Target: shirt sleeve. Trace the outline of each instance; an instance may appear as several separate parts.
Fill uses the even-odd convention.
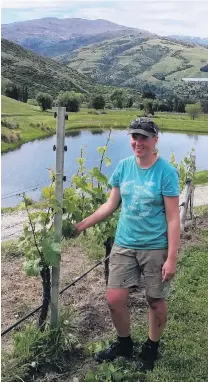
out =
[[[111,187],[109,188],[116,187],[120,187],[121,179],[121,167],[122,165],[120,161],[119,163],[115,169],[109,180],[108,185]]]
[[[180,188],[179,175],[178,170],[174,168],[174,169],[165,176],[162,186],[162,195],[165,196],[179,196],[180,194]]]

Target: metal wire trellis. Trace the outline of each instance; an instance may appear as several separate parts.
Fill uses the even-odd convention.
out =
[[[101,260],[87,271],[77,278],[71,283],[60,291],[58,295],[62,295],[65,291],[71,287],[76,285],[80,280],[86,276],[92,271],[100,265],[105,263],[109,259],[110,255],[109,256]],[[1,332],[1,337],[2,337],[16,327],[39,311],[42,307],[42,305],[39,306],[32,311],[17,321],[6,329]]]

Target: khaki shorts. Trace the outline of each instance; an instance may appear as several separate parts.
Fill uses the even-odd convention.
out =
[[[168,253],[167,249],[149,250],[138,250],[122,248],[114,244],[112,248],[110,256],[108,288],[117,289],[124,288],[128,288],[132,286],[139,286],[141,275],[144,275],[145,290],[147,295],[153,298],[165,298],[168,296],[170,288],[170,281],[162,282],[162,268],[167,258]]]

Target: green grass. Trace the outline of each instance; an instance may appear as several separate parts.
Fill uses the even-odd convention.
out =
[[[17,142],[8,143],[2,141],[2,153],[12,150],[22,145],[22,144],[35,139],[40,139],[52,135],[56,129],[56,120],[53,116],[52,111],[43,112],[39,110],[39,108],[13,100],[2,95],[2,118],[13,120],[19,124],[19,128],[15,130],[19,133],[21,139]],[[108,110],[106,114],[90,114],[90,109],[81,109],[81,111],[77,113],[70,113],[68,122],[66,120],[66,131],[70,131],[74,129],[79,129],[86,128],[86,129],[103,127],[101,128],[126,128],[129,124],[130,120],[134,119],[137,115],[141,115],[141,111],[135,109],[121,110]],[[199,119],[192,121],[187,115],[172,113],[159,113],[155,115],[155,120],[162,131],[172,131],[196,133],[208,133],[208,115],[201,115]],[[43,123],[51,128],[52,132],[47,132],[40,129],[40,127],[31,127],[30,124],[38,124]],[[2,132],[10,133],[12,131],[7,128],[3,127]]]
[[[20,253],[18,249],[18,241],[16,240],[9,240],[5,242],[2,242],[1,245],[1,257],[4,258],[9,256],[10,257],[17,257],[21,254]]]
[[[208,170],[203,170],[205,171],[199,171],[195,173],[194,179],[194,183],[197,185],[203,185],[208,184]]]
[[[122,381],[131,382],[207,382],[208,368],[207,356],[208,352],[208,328],[207,324],[208,308],[207,300],[208,278],[208,229],[201,229],[198,226],[197,235],[201,240],[201,244],[197,246],[191,246],[183,252],[178,263],[178,268],[176,276],[172,284],[172,290],[168,302],[168,322],[161,341],[161,356],[157,362],[153,372],[148,372],[145,376],[138,373],[132,363],[125,362],[117,360],[112,364],[114,369],[112,376],[116,377],[117,373],[121,373],[123,377]],[[132,336],[137,341],[145,340],[148,332],[147,318],[138,316],[138,320],[132,322]],[[102,382],[106,381],[105,377],[108,371],[101,366],[97,366],[92,369],[94,378],[88,380],[91,382],[97,381]],[[204,219],[208,219],[208,206],[196,210]],[[117,380],[112,378],[107,381],[111,381]],[[92,375],[90,370],[87,375]],[[96,348],[95,342],[93,347]],[[110,339],[106,336],[106,340]]]

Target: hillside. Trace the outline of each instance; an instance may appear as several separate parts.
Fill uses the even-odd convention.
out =
[[[68,66],[78,70],[83,73],[92,76],[95,80],[112,85],[133,87],[139,89],[146,83],[164,89],[171,89],[182,86],[187,88],[188,84],[181,83],[182,78],[187,77],[208,77],[208,73],[200,71],[208,62],[208,48],[200,46],[194,46],[183,43],[171,41],[166,38],[143,38],[136,36],[126,36],[102,43],[94,44],[78,50],[73,53],[68,55]],[[67,56],[57,58],[61,61],[62,59],[66,62]]]
[[[51,59],[41,57],[30,51],[24,49],[18,45],[4,39],[1,39],[1,56],[2,60],[1,63],[2,85],[9,81],[10,82],[15,83],[21,86],[26,84],[29,94],[29,98],[34,98],[37,93],[41,91],[47,92],[54,96],[55,96],[62,90],[74,90],[87,93],[92,91],[94,87],[94,82],[89,78],[73,69],[74,68],[67,67]]]
[[[148,36],[153,35],[146,31],[133,28],[130,28],[101,19],[95,20],[90,20],[78,18],[59,19],[54,17],[48,17],[50,18],[45,18],[7,24],[2,24],[2,37],[11,41],[17,43],[27,49],[30,49],[37,53],[45,56],[52,57],[68,53],[80,47],[85,46],[91,43],[100,42],[128,34],[139,34],[143,36]]]
[[[172,39],[184,42],[186,43],[199,45],[206,46],[207,48],[208,44],[208,37],[203,38],[199,37],[195,37],[180,35],[172,35],[167,37],[170,39]]]
[[[3,38],[1,47],[2,51],[1,71],[2,79],[2,92],[4,95],[4,86],[8,83],[14,83],[20,86],[26,85],[28,89],[29,98],[33,98],[41,91],[50,93],[55,98],[60,91],[74,90],[78,92],[82,92],[88,94],[102,94],[108,96],[118,87],[114,87],[97,83],[88,76],[85,75],[52,59],[46,58],[39,56],[32,52],[23,48],[18,45],[4,39]],[[126,88],[124,91],[126,98],[138,93],[130,88]],[[90,99],[87,96],[87,101]]]

